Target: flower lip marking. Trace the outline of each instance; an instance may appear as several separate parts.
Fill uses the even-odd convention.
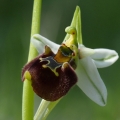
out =
[[[64,62],[69,62],[71,60],[72,56],[73,55],[74,55],[72,50],[64,44],[62,44],[58,50],[57,54],[53,57],[54,56],[50,56],[43,58],[39,58],[40,60],[40,62],[46,61],[49,63],[42,65],[42,67],[47,68],[47,66],[50,70],[51,68],[51,72],[52,70],[56,76],[59,76],[59,73],[55,70],[60,67],[61,67]]]
[[[39,58],[40,60],[40,62],[47,61],[48,63],[47,64],[43,64],[42,66],[43,68],[47,68],[47,67],[51,69],[51,71],[53,71],[56,76],[59,76],[58,72],[56,72],[56,69],[60,67],[61,67],[62,64],[55,61],[52,56],[48,56],[50,57],[43,58]]]

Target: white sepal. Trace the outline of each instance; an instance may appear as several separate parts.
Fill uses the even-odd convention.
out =
[[[94,54],[93,54],[90,56],[93,60],[97,67],[97,68],[101,68],[110,66],[111,65],[115,62],[116,62],[116,61],[119,57],[117,52],[113,50],[105,49],[94,49]]]
[[[79,44],[78,47],[79,51],[79,55],[80,59],[91,55],[94,54],[94,50],[90,48],[88,48],[81,44]]]
[[[105,106],[107,99],[107,91],[106,87],[103,82],[94,63],[90,57],[85,57],[87,58],[80,59],[78,62],[77,68],[76,71],[78,78],[78,82],[77,84],[88,97],[96,103],[100,105],[101,106]]]
[[[58,49],[58,48],[61,46],[53,42],[42,36],[38,34],[37,34],[33,35],[33,37],[31,39],[32,44],[33,44],[39,53],[40,54],[42,54],[44,52],[45,46],[46,45],[50,47],[54,53],[56,53]]]

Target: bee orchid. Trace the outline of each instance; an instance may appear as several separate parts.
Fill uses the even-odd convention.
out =
[[[97,68],[102,68],[107,67],[111,65],[118,59],[118,55],[116,51],[107,49],[93,49],[85,47],[82,43],[80,39],[81,39],[80,24],[80,16],[78,13],[76,19],[72,19],[79,22],[75,22],[75,24],[68,27],[65,30],[68,36],[65,39],[61,45],[59,45],[38,34],[33,35],[31,39],[31,43],[34,45],[40,55],[31,61],[24,66],[22,72],[22,78],[23,82],[26,79],[30,80],[34,91],[37,95],[44,99],[48,101],[55,101],[66,95],[69,90],[76,84],[88,97],[96,103],[102,106],[106,105],[107,97],[107,90],[102,79],[99,74]]]

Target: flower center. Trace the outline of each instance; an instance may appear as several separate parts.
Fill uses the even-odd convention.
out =
[[[66,28],[65,31],[69,34],[69,38],[66,40],[64,41],[66,42],[64,42],[66,46],[70,47],[72,45],[78,46],[77,41],[77,33],[76,28],[70,26]]]
[[[59,76],[58,72],[56,71],[58,67],[59,69],[61,67],[63,63],[68,62],[69,63],[73,57],[74,56],[74,52],[68,47],[64,44],[62,44],[58,50],[57,54],[53,56],[49,56],[44,58],[39,58],[40,60],[40,62],[47,61],[47,64],[43,64],[42,67],[44,68],[48,68],[52,70],[50,71],[53,71],[56,76]]]

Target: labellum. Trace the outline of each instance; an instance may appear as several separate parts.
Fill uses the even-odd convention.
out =
[[[77,77],[75,72],[74,71],[75,67],[76,69],[76,63],[74,58],[76,55],[76,53],[69,47],[68,47],[64,44],[62,44],[59,48],[57,53],[55,55],[52,51],[48,46],[45,46],[45,52],[37,57],[27,64],[25,65],[22,71],[22,78],[23,82],[26,78],[27,79],[25,74],[27,73],[27,74],[29,73],[31,84],[35,93],[42,98],[48,101],[54,101],[60,98],[66,94],[70,89],[77,81]]]

